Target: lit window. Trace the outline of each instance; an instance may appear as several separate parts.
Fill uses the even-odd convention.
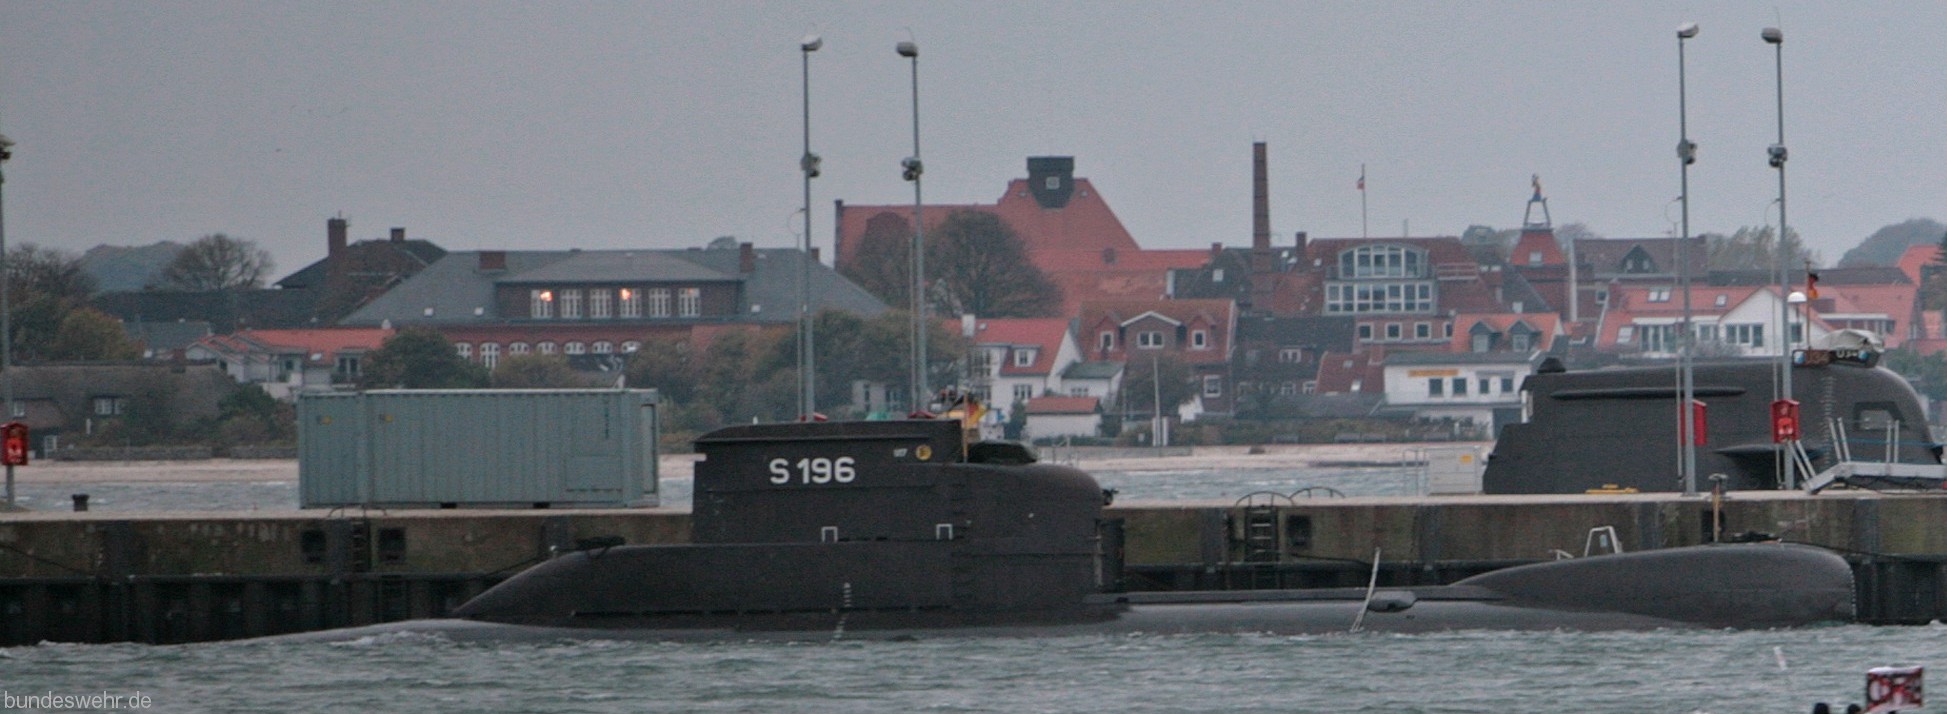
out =
[[[647,291],[649,306],[649,316],[657,318],[669,317],[672,313],[671,308],[671,291],[666,288],[655,288]]]
[[[701,299],[701,288],[682,288],[677,291],[678,313],[679,317],[695,317],[700,315]]]
[[[597,319],[605,319],[611,317],[612,291],[608,289],[594,289],[589,292],[589,317]]]
[[[531,298],[530,311],[530,317],[540,319],[552,317],[554,296],[551,290],[534,290],[529,293]]]
[[[577,319],[581,317],[582,292],[578,290],[562,290],[561,295],[560,316],[564,319]]]
[[[640,318],[642,314],[641,292],[634,289],[624,288],[619,291],[620,315],[623,319]]]

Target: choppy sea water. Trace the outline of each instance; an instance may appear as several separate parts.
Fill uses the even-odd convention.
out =
[[[1947,654],[1947,627],[1842,627],[1782,631],[1661,631],[1632,633],[1470,632],[1436,634],[1089,636],[1018,639],[939,638],[908,641],[684,644],[590,640],[513,643],[452,642],[433,635],[395,634],[336,644],[54,645],[0,650],[0,694],[145,693],[158,711],[209,712],[1206,712],[1809,712],[1814,702],[1860,702],[1866,668],[1887,665],[1938,665]]]

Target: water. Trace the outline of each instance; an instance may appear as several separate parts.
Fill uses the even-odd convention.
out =
[[[1051,712],[1100,711],[1161,712],[1252,711],[1305,712],[1809,712],[1813,702],[1859,702],[1866,668],[1885,665],[1939,664],[1947,653],[1947,629],[1846,626],[1792,631],[1665,631],[1634,633],[1472,632],[1425,635],[1266,636],[1262,635],[1090,636],[1019,639],[948,638],[890,642],[744,643],[684,644],[606,641],[459,643],[428,635],[391,635],[338,644],[54,645],[0,651],[5,694],[144,693],[159,711],[246,712],[496,711],[501,712]]]
[[[1104,488],[1116,489],[1118,501],[1230,501],[1258,491],[1288,494],[1306,487],[1330,488],[1346,496],[1401,496],[1417,494],[1421,481],[1417,468],[1343,468],[1321,469],[1265,468],[1212,469],[1092,472]],[[58,484],[28,482],[17,485],[18,503],[32,510],[61,511],[72,509],[72,494],[87,493],[92,511],[232,511],[296,509],[299,498],[295,481],[204,481],[200,482],[101,482]],[[687,477],[661,479],[661,504],[668,507],[689,508],[692,500],[693,480]],[[1319,489],[1317,497],[1326,497],[1327,492]]]

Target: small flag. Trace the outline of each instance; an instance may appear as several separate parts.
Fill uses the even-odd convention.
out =
[[[1365,183],[1366,179],[1363,167],[1362,168],[1362,172],[1357,181],[1356,186],[1357,190],[1363,192],[1366,188]]]

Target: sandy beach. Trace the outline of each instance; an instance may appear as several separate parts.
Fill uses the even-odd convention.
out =
[[[1384,444],[1274,445],[1259,447],[1264,453],[1249,453],[1253,447],[1241,446],[1192,447],[1190,455],[1147,456],[1134,449],[1099,451],[1042,450],[1042,458],[1069,463],[1090,471],[1159,471],[1191,469],[1304,467],[1392,463],[1417,460],[1418,449],[1475,446],[1482,455],[1487,451],[1488,443],[1451,443],[1429,444],[1390,443]],[[257,482],[296,482],[299,471],[295,460],[242,460],[214,459],[191,461],[66,462],[42,460],[14,470],[18,483]],[[660,467],[663,478],[691,478],[697,455],[683,454],[661,456]]]

